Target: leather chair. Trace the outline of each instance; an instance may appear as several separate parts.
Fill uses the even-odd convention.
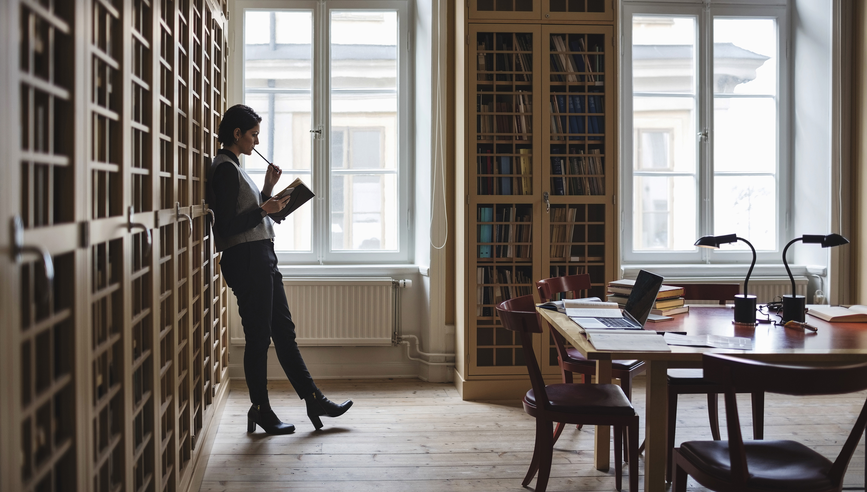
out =
[[[720,441],[719,415],[718,410],[718,387],[704,379],[702,369],[668,369],[668,403],[667,460],[666,479],[671,482],[671,467],[672,451],[675,445],[675,437],[677,418],[677,410],[678,396],[685,394],[706,394],[709,420],[712,438]],[[733,300],[735,295],[740,293],[740,288],[738,284],[687,284],[682,286],[684,290],[684,300],[693,300],[718,301],[720,305],[725,305],[727,300]],[[751,394],[754,439],[763,439],[764,395],[763,391]]]
[[[573,374],[580,374],[584,383],[590,383],[592,378],[596,373],[596,362],[587,360],[577,349],[568,346],[563,336],[555,329],[549,326],[549,331],[554,341],[558,356],[558,361],[563,383],[573,383]],[[591,286],[590,276],[586,274],[578,274],[544,279],[536,282],[537,291],[542,302],[549,302],[557,295],[568,298],[581,298]],[[628,399],[631,401],[632,391],[632,381],[635,376],[644,372],[646,368],[644,361],[634,360],[613,360],[612,365],[612,376],[620,381],[620,385]],[[562,432],[565,425],[561,421],[556,428],[554,438],[555,443]]]
[[[504,301],[496,309],[503,327],[519,334],[532,387],[523,398],[524,412],[536,418],[535,446],[530,466],[522,483],[525,487],[538,472],[538,479],[535,488],[536,492],[545,492],[549,478],[554,445],[553,422],[612,426],[614,430],[614,442],[615,480],[616,488],[620,491],[622,484],[622,455],[621,438],[625,429],[629,445],[629,491],[634,492],[638,491],[638,416],[621,388],[613,384],[577,384],[573,383],[545,385],[532,345],[533,334],[543,332],[539,316],[536,312],[533,296],[528,295]]]
[[[829,492],[842,490],[844,475],[861,437],[867,428],[867,400],[834,462],[799,442],[788,440],[744,441],[741,432],[737,407],[736,392],[770,392],[793,396],[849,394],[867,389],[867,363],[836,367],[802,367],[771,364],[718,354],[705,354],[702,359],[705,379],[724,388],[728,441],[688,441],[674,451],[672,492],[686,492],[687,474],[706,488],[716,491],[745,492],[774,492],[787,491],[810,492]],[[801,426],[822,423],[821,419],[814,421],[804,421]]]

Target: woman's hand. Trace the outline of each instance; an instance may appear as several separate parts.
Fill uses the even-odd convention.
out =
[[[269,214],[273,213],[278,212],[284,208],[288,203],[290,199],[291,193],[287,193],[280,197],[273,197],[263,203],[260,208],[264,210]]]
[[[278,182],[282,174],[282,170],[277,166],[273,164],[269,164],[267,168],[264,181],[263,190],[262,190],[265,195],[271,195],[273,190],[274,185]]]

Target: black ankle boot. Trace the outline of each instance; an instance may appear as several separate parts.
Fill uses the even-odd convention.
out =
[[[291,424],[282,422],[276,415],[271,408],[257,405],[252,405],[247,415],[248,421],[247,432],[251,433],[255,431],[257,424],[268,434],[273,435],[281,435],[293,433],[295,430],[295,426]]]
[[[319,416],[337,417],[345,413],[354,403],[350,400],[346,400],[341,404],[337,404],[331,401],[324,396],[321,391],[317,390],[313,393],[305,398],[308,416],[316,429],[320,429],[323,425]]]

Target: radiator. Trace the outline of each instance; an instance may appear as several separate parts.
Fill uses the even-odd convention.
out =
[[[771,302],[784,295],[791,295],[792,288],[790,279],[786,277],[751,277],[749,283],[749,293],[757,296],[757,303],[762,304]],[[741,291],[743,288],[743,278],[720,277],[696,278],[670,278],[666,277],[664,283],[672,285],[680,285],[694,283],[713,283],[730,284],[735,283],[740,285]],[[807,296],[808,278],[801,276],[795,276],[796,290],[798,295]]]
[[[391,346],[396,328],[395,322],[396,294],[393,279],[385,277],[317,278],[284,277],[284,285],[288,302],[296,328],[297,344],[307,346]]]

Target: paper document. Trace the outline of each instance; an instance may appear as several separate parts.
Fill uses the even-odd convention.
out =
[[[669,345],[691,346],[721,348],[744,350],[751,350],[753,346],[751,339],[742,337],[730,337],[714,335],[684,335],[669,333],[665,333],[663,337]]]
[[[597,350],[618,351],[634,351],[638,352],[659,351],[669,352],[670,349],[664,338],[657,336],[645,336],[639,333],[646,333],[656,335],[651,331],[645,332],[638,330],[627,333],[612,333],[605,331],[591,331],[587,332],[588,339]]]

